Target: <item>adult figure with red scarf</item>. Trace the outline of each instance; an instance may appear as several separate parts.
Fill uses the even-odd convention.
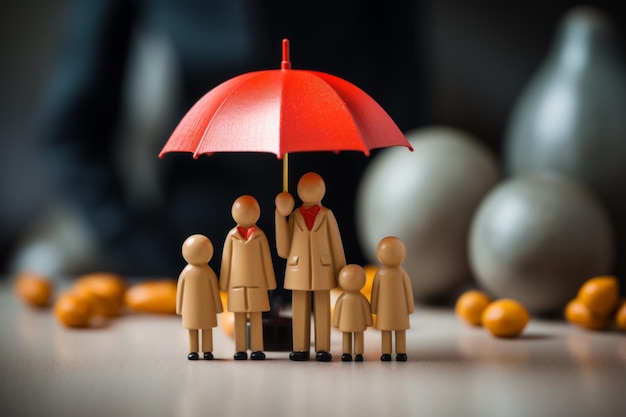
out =
[[[293,210],[295,203],[293,198],[287,191],[276,196],[276,241],[278,256],[287,259],[284,288],[292,291],[292,313],[293,350],[290,355],[291,360],[300,361],[309,360],[310,338],[310,320],[312,297],[315,332],[315,342],[316,360],[326,362],[331,361],[330,346],[330,290],[337,287],[337,277],[340,270],[346,263],[344,251],[337,222],[331,210],[321,205],[326,189],[324,181],[317,173],[309,172],[301,177],[297,186],[297,192],[303,204],[300,208]]]

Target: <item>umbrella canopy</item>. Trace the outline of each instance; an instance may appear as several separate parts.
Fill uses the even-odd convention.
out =
[[[281,69],[258,71],[243,74],[228,80],[206,93],[188,112],[180,122],[160,153],[159,158],[170,152],[192,152],[195,159],[202,154],[211,154],[215,152],[265,152],[274,153],[280,158],[291,152],[359,150],[368,156],[371,149],[399,145],[413,149],[395,123],[380,105],[360,88],[341,78],[322,72],[291,69],[288,39],[283,41]]]

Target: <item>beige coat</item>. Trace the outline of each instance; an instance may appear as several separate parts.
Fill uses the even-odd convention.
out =
[[[297,208],[290,214],[288,224],[277,214],[276,223],[276,235],[278,252],[279,256],[287,259],[284,288],[291,290],[304,290],[308,291],[329,290],[337,287],[337,276],[340,270],[346,263],[344,251],[337,223],[332,211],[322,206],[310,232],[307,228],[303,216]]]
[[[402,267],[388,267],[383,265],[376,274],[374,278],[372,290],[371,303],[372,313],[377,315],[377,319],[376,328],[382,330],[405,330],[410,328],[409,316],[414,310],[414,302],[412,290],[408,275]]]
[[[341,332],[356,332],[365,331],[367,327],[372,325],[372,315],[370,305],[366,297],[361,292],[345,292],[340,296],[335,305],[333,320],[333,326],[338,328]]]
[[[276,281],[268,241],[263,231],[256,228],[248,240],[242,237],[235,227],[229,232],[225,241],[222,258],[220,278],[220,289],[228,292],[228,310],[232,312],[261,312],[270,310],[268,291],[276,288]]]
[[[216,273],[207,265],[199,266],[187,265],[180,274],[177,286],[177,313],[182,315],[182,324],[183,328],[192,329],[209,329],[217,326],[217,314],[223,312],[220,298]]]

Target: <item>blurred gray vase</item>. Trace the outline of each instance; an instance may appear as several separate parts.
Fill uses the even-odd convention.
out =
[[[574,178],[587,185],[596,195],[608,211],[614,224],[622,267],[626,266],[626,193],[622,190],[626,178],[626,70],[609,20],[602,12],[590,7],[577,7],[568,12],[563,19],[551,51],[523,92],[513,111],[508,128],[505,146],[505,165],[510,175],[533,171],[552,171]]]

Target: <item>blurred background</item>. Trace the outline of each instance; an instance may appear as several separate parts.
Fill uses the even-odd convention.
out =
[[[49,274],[74,274],[99,268],[137,275],[176,275],[183,265],[179,247],[185,236],[197,232],[206,234],[216,243],[216,255],[231,223],[230,206],[238,194],[250,193],[258,197],[262,210],[261,228],[273,236],[273,198],[280,190],[280,165],[272,155],[236,158],[216,155],[195,161],[188,154],[157,159],[157,154],[186,110],[210,88],[242,72],[279,67],[281,38],[290,37],[292,68],[321,70],[343,77],[365,90],[385,108],[403,131],[427,125],[447,125],[470,132],[500,157],[506,125],[516,99],[548,52],[560,19],[577,1],[390,1],[371,6],[357,1],[316,1],[300,7],[289,1],[136,1],[6,0],[0,3],[0,147],[0,266],[3,276],[22,269],[34,269]],[[296,156],[292,165],[291,190],[301,171],[318,170],[327,179],[327,203],[339,219],[349,263],[364,263],[352,218],[355,187],[369,160],[362,155]],[[624,46],[626,15],[619,1],[587,1],[608,13],[619,30],[618,39]],[[225,171],[236,168],[232,186],[216,185]],[[212,261],[216,270],[219,258]]]

